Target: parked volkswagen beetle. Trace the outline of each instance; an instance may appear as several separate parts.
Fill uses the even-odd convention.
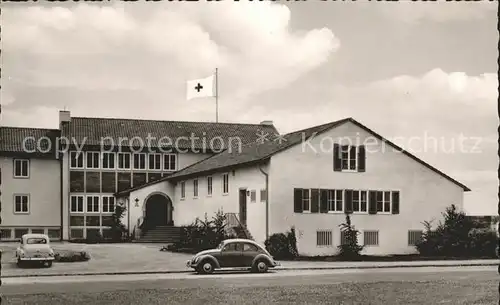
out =
[[[229,239],[222,241],[216,249],[202,251],[193,256],[193,258],[187,262],[187,267],[195,269],[199,274],[208,274],[213,273],[215,269],[236,268],[247,268],[254,272],[262,273],[267,272],[269,268],[273,268],[280,265],[269,253],[266,249],[259,244],[251,240],[245,239]]]
[[[54,260],[55,256],[54,252],[50,245],[50,240],[48,236],[44,234],[26,234],[21,237],[20,244],[16,251],[17,266],[21,267],[24,264],[28,262],[39,263],[46,267],[51,267]]]

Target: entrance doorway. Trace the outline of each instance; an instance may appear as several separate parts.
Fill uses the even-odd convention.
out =
[[[145,215],[144,222],[148,228],[153,228],[159,226],[172,225],[172,205],[171,201],[168,197],[161,194],[155,194],[150,196],[145,203]]]
[[[239,192],[239,217],[240,223],[244,225],[245,227],[247,224],[247,190],[245,189],[240,189]]]

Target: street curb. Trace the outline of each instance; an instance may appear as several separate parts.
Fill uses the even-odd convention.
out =
[[[406,268],[423,268],[428,267],[432,268],[447,267],[462,267],[499,266],[499,263],[471,263],[447,265],[443,265],[435,264],[431,265],[427,264],[411,265],[399,265],[377,266],[354,266],[310,267],[279,267],[272,270],[278,271],[310,270],[337,270],[370,269],[383,269]],[[82,276],[116,275],[143,275],[166,274],[194,273],[194,271],[186,270],[167,270],[163,271],[141,271],[119,272],[110,272],[78,273],[62,273],[40,274],[14,275],[1,276],[1,278],[21,278],[44,277],[49,277]]]

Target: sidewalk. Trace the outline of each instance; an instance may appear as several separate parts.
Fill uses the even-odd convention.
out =
[[[128,266],[123,268],[119,268],[115,265],[107,266],[100,265],[98,269],[90,267],[88,262],[80,263],[55,263],[52,268],[46,269],[20,269],[16,267],[12,268],[9,264],[2,264],[2,278],[32,277],[51,276],[101,275],[152,274],[185,273],[189,273],[194,271],[187,268],[182,264],[170,265],[169,268],[161,268],[158,263],[145,266]],[[452,261],[423,261],[401,262],[317,262],[295,261],[287,261],[281,262],[281,266],[277,267],[276,270],[327,270],[389,268],[428,267],[454,267],[477,266],[498,266],[499,260],[493,259],[488,260]]]

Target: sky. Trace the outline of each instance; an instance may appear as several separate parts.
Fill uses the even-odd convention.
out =
[[[74,3],[57,6],[49,1],[42,4],[2,4],[2,32],[1,125],[58,128],[58,111],[65,108],[74,116],[113,117],[170,120],[215,121],[215,103],[213,97],[186,101],[186,81],[211,75],[217,66],[219,73],[219,121],[256,123],[271,119],[280,132],[284,133],[348,117],[355,119],[471,188],[465,195],[465,210],[472,215],[497,214],[497,144],[498,58],[497,5],[493,2],[400,2],[396,3],[312,1],[284,2],[225,2],[112,2],[105,4]]]

